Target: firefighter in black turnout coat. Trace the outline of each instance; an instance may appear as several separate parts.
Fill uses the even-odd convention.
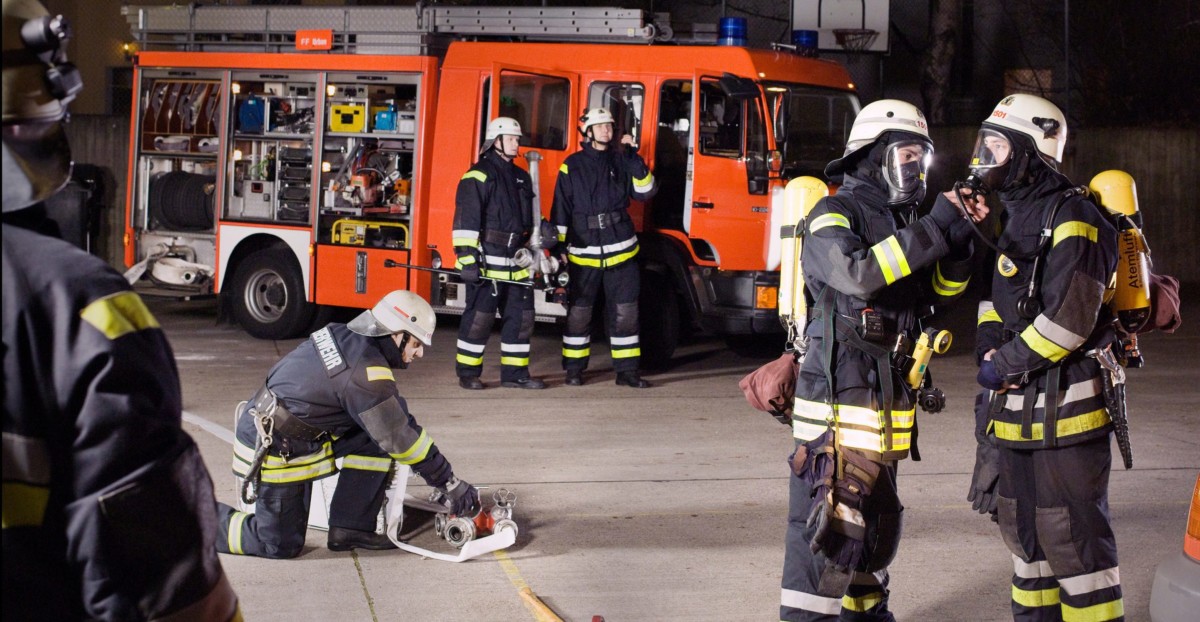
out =
[[[493,326],[496,310],[501,309],[501,386],[510,388],[543,389],[545,383],[529,375],[530,339],[534,325],[534,303],[532,287],[486,279],[522,280],[530,278],[530,269],[517,265],[515,255],[530,239],[533,226],[540,226],[540,218],[534,223],[532,202],[534,191],[530,175],[514,163],[522,133],[518,121],[508,117],[498,117],[489,123],[480,159],[461,179],[457,190],[452,239],[462,280],[467,284],[466,307],[461,320],[457,345],[456,370],[461,388],[476,390],[485,388],[480,378],[485,347]]]
[[[457,477],[427,432],[414,419],[397,389],[393,369],[404,369],[430,345],[436,319],[429,304],[413,292],[397,290],[347,324],[332,323],[317,331],[269,370],[265,385],[241,407],[234,448],[233,471],[250,485],[241,492],[256,489],[255,512],[249,514],[218,503],[219,537],[216,545],[220,552],[286,559],[299,555],[305,541],[312,482],[336,473],[335,458],[345,458],[329,512],[328,549],[335,550],[395,548],[387,535],[374,533],[393,461],[410,466],[429,484],[440,491],[452,514],[474,516],[480,507],[477,489]]]
[[[611,144],[614,134],[614,118],[606,108],[592,108],[581,117],[580,130],[584,137],[581,150],[567,158],[560,168],[556,184],[551,220],[557,229],[559,244],[566,243],[566,257],[569,264],[568,314],[563,339],[563,362],[568,386],[580,386],[590,358],[590,332],[594,303],[603,289],[611,353],[617,384],[637,388],[651,386],[639,373],[640,349],[638,307],[640,276],[636,256],[639,250],[638,239],[628,211],[630,199],[649,200],[657,191],[653,175],[642,157],[637,152],[631,135],[624,135],[617,146]]]
[[[925,175],[933,149],[923,114],[914,106],[898,100],[881,100],[864,107],[854,121],[844,157],[829,164],[825,174],[841,185],[836,195],[820,200],[807,217],[801,263],[812,306],[806,335],[810,342],[796,385],[792,429],[798,448],[791,461],[790,502],[780,613],[780,620],[892,620],[887,607],[886,570],[898,547],[902,508],[896,489],[896,462],[908,456],[915,436],[915,392],[904,379],[905,355],[910,353],[932,304],[946,303],[965,292],[971,269],[971,224],[945,196],[939,196],[929,216],[916,219],[913,210],[925,194]],[[986,216],[986,206],[970,204],[973,219]]]
[[[69,25],[32,0],[3,0],[3,371],[3,620],[178,620],[186,622],[241,620],[237,600],[214,549],[213,484],[193,439],[182,429],[180,383],[172,350],[160,325],[125,279],[100,259],[48,234],[58,230],[42,204],[70,179],[71,155],[63,126],[68,104],[82,86],[76,69],[64,59]]]
[[[1100,365],[1087,353],[1106,350],[1114,340],[1111,311],[1104,303],[1105,290],[1117,263],[1117,234],[1100,207],[1081,195],[1058,170],[1068,133],[1064,115],[1053,103],[1032,95],[1011,95],[1002,100],[981,127],[971,165],[973,179],[1003,203],[1005,222],[992,275],[991,298],[981,304],[977,349],[982,355],[978,382],[991,392],[989,424],[998,446],[997,514],[1003,540],[1013,554],[1012,611],[1016,620],[1121,620],[1124,614],[1116,547],[1107,501],[1112,423],[1105,405]]]

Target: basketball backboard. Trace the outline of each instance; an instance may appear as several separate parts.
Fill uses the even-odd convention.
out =
[[[886,53],[889,49],[889,0],[793,0],[793,30],[812,30],[818,32],[818,49],[822,51],[850,53]]]

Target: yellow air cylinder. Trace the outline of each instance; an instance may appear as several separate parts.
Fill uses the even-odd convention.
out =
[[[1118,170],[1109,170],[1096,175],[1089,184],[1090,189],[1110,213],[1122,215],[1121,224],[1118,228],[1118,260],[1115,278],[1115,291],[1109,303],[1116,314],[1122,328],[1131,335],[1142,328],[1149,319],[1151,308],[1150,304],[1148,250],[1144,237],[1136,222],[1138,207],[1135,182],[1129,174]]]
[[[793,327],[797,334],[804,328],[807,312],[804,299],[804,281],[801,264],[803,225],[802,221],[821,198],[828,196],[828,186],[817,177],[803,176],[791,180],[785,188],[783,225],[780,234],[782,239],[780,273],[780,284],[778,296],[779,314],[782,320]]]
[[[912,365],[908,372],[906,380],[913,389],[918,389],[922,383],[930,360],[933,353],[942,354],[947,352],[951,344],[952,334],[946,330],[937,331],[931,328],[921,332],[912,354]]]

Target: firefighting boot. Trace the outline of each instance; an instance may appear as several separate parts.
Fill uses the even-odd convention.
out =
[[[502,387],[509,388],[536,389],[544,389],[546,385],[542,380],[534,378],[525,378],[520,380],[510,381],[503,381],[501,384]]]
[[[398,548],[386,535],[372,532],[362,531],[345,528],[330,526],[328,533],[327,546],[331,551],[347,551],[355,548],[371,550],[384,550]]]
[[[459,378],[459,384],[461,388],[469,390],[481,390],[485,388],[485,386],[479,378],[475,376],[464,376]]]
[[[615,383],[621,386],[627,386],[635,388],[647,388],[651,386],[649,382],[641,378],[637,371],[626,371],[622,372],[618,372]]]
[[[582,386],[584,383],[582,371],[576,370],[568,370],[566,373],[565,385],[570,386]]]

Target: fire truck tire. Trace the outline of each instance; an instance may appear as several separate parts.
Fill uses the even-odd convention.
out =
[[[668,366],[679,341],[681,320],[678,300],[668,276],[657,272],[644,271],[641,276],[641,293],[639,303],[641,366],[646,369],[662,369]]]
[[[237,268],[230,289],[232,314],[237,323],[255,338],[277,340],[300,336],[310,327],[317,307],[306,300],[301,272],[289,249],[276,248],[260,250],[246,257]]]

